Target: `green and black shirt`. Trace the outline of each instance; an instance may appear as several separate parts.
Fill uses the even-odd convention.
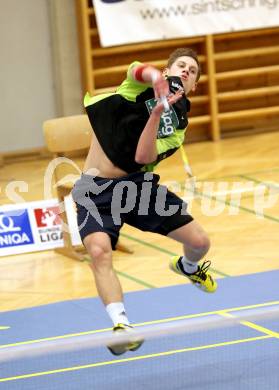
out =
[[[127,77],[117,89],[115,93],[102,94],[92,97],[87,93],[84,99],[84,104],[91,124],[98,140],[104,151],[112,163],[128,173],[139,171],[153,171],[154,167],[162,160],[174,153],[181,145],[184,141],[184,137],[188,122],[187,117],[187,113],[190,109],[190,102],[185,96],[172,106],[170,112],[164,112],[161,116],[156,143],[158,155],[156,161],[150,164],[145,165],[139,164],[135,161],[135,154],[139,138],[145,126],[153,107],[156,103],[151,85],[141,83],[134,80],[131,75],[131,68],[141,63],[139,62],[134,62],[128,67]],[[175,77],[168,78],[171,92],[174,92],[182,86],[180,78]]]

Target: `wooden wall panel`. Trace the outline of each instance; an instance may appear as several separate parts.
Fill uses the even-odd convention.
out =
[[[125,76],[128,64],[136,59],[145,62],[149,62],[162,69],[171,51],[178,47],[190,47],[197,51],[202,65],[202,75],[196,93],[190,98],[192,102],[191,119],[191,131],[187,135],[187,140],[194,141],[210,139],[215,141],[234,133],[241,136],[241,128],[246,134],[247,128],[252,132],[279,130],[279,28],[272,28],[215,35],[132,44],[105,48],[101,48],[96,22],[95,14],[91,0],[76,0],[76,5],[80,43],[81,62],[83,78],[83,89],[93,94],[97,94],[114,90],[121,82]]]

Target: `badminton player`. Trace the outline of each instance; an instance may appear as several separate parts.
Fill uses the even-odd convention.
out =
[[[161,72],[152,65],[134,62],[128,68],[126,78],[114,93],[91,96],[87,93],[84,99],[84,103],[93,131],[93,138],[81,178],[77,182],[72,193],[77,206],[77,216],[81,239],[91,258],[91,267],[99,295],[113,324],[113,331],[118,332],[131,332],[132,328],[124,306],[122,289],[118,278],[113,268],[113,251],[116,247],[120,231],[124,222],[143,231],[153,232],[165,236],[182,243],[181,256],[175,256],[169,261],[172,270],[188,278],[196,286],[206,292],[214,292],[218,286],[209,273],[209,261],[202,260],[210,248],[209,238],[203,229],[187,211],[187,203],[159,183],[159,175],[152,173],[155,166],[162,160],[173,154],[183,143],[188,122],[187,118],[190,110],[190,103],[186,95],[191,91],[195,91],[200,75],[200,66],[196,53],[189,48],[180,48],[171,53],[165,69]],[[124,345],[108,348],[116,355],[138,349],[142,342],[138,340]]]

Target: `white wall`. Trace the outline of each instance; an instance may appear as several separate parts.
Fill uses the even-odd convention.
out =
[[[42,130],[42,124],[44,120],[58,116],[78,114],[82,111],[80,92],[81,90],[80,83],[77,42],[75,27],[74,0],[55,0],[59,7],[53,7],[51,0],[0,0],[0,140],[0,152],[23,150],[44,146]],[[65,17],[64,17],[61,9],[65,9]]]
[[[76,17],[75,0],[48,0],[50,13],[52,36],[52,48],[54,72],[56,99],[58,115],[63,116],[78,114],[82,113],[83,109],[81,91],[80,63],[79,56],[78,39]]]
[[[0,0],[0,54],[1,58],[0,65],[0,90],[1,98],[0,111],[1,121],[0,126],[1,142],[0,151],[8,151],[43,146],[42,123],[45,119],[56,116],[52,70],[51,47],[49,21],[47,6],[47,0],[7,0]]]

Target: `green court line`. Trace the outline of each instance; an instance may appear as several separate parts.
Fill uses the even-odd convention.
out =
[[[238,205],[232,202],[222,200],[217,197],[208,194],[202,193],[198,193],[200,192],[196,191],[197,195],[201,198],[205,197],[206,198],[214,199],[214,200],[227,205],[230,206],[238,208],[243,211],[245,211],[251,214],[256,215],[256,213],[255,211],[243,206]],[[279,219],[264,213],[261,215],[265,218],[278,223],[279,221]]]
[[[270,169],[258,171],[255,171],[251,172],[243,173],[243,175],[247,175],[247,176],[256,174],[269,173],[275,172],[279,172],[279,168]],[[204,182],[202,181],[213,180],[217,180],[241,176],[241,174],[230,174],[232,175],[228,175],[217,177],[210,177],[206,179],[197,180],[202,182]]]
[[[128,274],[121,271],[117,271],[116,269],[116,273],[121,276],[125,278],[133,281],[148,288],[156,288],[156,286],[150,284],[142,280],[132,276]]]
[[[156,245],[124,233],[119,234],[128,239],[143,245],[171,256],[176,256],[177,254],[168,250],[163,248]],[[228,201],[224,201],[214,196],[209,195],[196,191],[196,193],[200,198],[204,197],[213,199],[219,202],[224,203],[229,206],[237,207],[243,211],[256,215],[255,211],[250,209],[243,206],[239,206]],[[119,275],[135,282],[145,287],[150,288],[156,288],[156,286],[150,284],[129,274],[125,273],[121,271],[116,271],[118,275]],[[235,174],[217,178],[208,178],[211,180],[218,180],[223,178],[236,177],[244,178],[246,180],[250,180],[256,182],[261,183],[265,185],[265,183],[257,180],[250,177],[245,174]],[[279,171],[279,167],[274,169],[265,170],[261,171],[251,172],[248,174],[253,174],[271,172],[275,172]],[[225,277],[229,277],[229,275],[222,272],[212,267],[209,268],[216,274]],[[263,213],[264,218],[266,218],[279,223],[279,219],[273,217]],[[186,183],[182,182],[182,189],[185,189],[185,184]],[[203,180],[198,180],[202,182],[208,180],[207,178]],[[250,197],[242,197],[243,199],[247,199]]]
[[[249,199],[253,199],[254,198],[254,194],[250,194],[252,195],[243,195],[245,196],[241,195],[241,199],[245,200]]]
[[[272,170],[262,171],[252,172],[248,174],[236,174],[219,177],[211,177],[204,179],[197,179],[197,182],[202,183],[208,181],[215,181],[216,179],[216,182],[222,179],[231,178],[233,177],[238,178],[244,179],[248,181],[252,181],[256,183],[265,185],[266,187],[271,188],[279,189],[279,185],[273,185],[270,183],[259,180],[256,179],[248,175],[263,173],[270,172],[276,171],[275,172],[279,171],[279,169],[274,169],[276,170]],[[252,197],[254,196],[248,195],[245,196],[241,195],[242,199],[248,199]],[[185,190],[185,182],[179,182],[181,185],[182,190]]]
[[[240,175],[238,176],[247,180],[252,181],[259,184],[263,184],[265,186],[269,188],[275,189],[279,189],[279,185],[274,184],[270,183],[260,180],[254,178],[246,175]]]
[[[132,236],[125,233],[121,233],[121,236],[138,243],[171,256],[176,256],[177,254],[168,250],[158,246]],[[216,197],[198,192],[196,192],[201,199],[202,197],[211,198],[219,202],[227,204],[225,205],[236,207],[244,211],[251,213],[255,215],[255,211],[250,209],[243,206],[239,206],[228,201],[224,201]],[[118,275],[119,275],[135,282],[145,287],[150,288],[155,288],[157,287],[148,283],[129,274],[120,271],[116,271]],[[234,174],[219,178],[215,178],[215,180],[223,178],[236,177],[244,178],[245,180],[249,180],[260,183],[266,184],[262,182],[255,179],[251,178],[245,174]],[[279,171],[279,167],[274,169],[265,170],[261,171],[251,172],[248,174],[253,174],[271,172],[275,172]],[[216,274],[225,277],[229,277],[229,275],[222,272],[212,267],[209,268]],[[264,218],[266,218],[279,223],[279,219],[268,215],[263,213]],[[182,189],[185,189],[185,185],[182,181]],[[200,182],[205,181],[209,179],[199,180]],[[247,199],[250,197],[241,197]],[[210,178],[210,180],[214,180],[214,178]]]
[[[201,199],[201,198],[205,198],[214,199],[214,200],[227,205],[230,206],[238,208],[241,210],[245,211],[254,215],[256,215],[256,213],[255,211],[243,206],[241,206],[229,201],[223,200],[215,196],[208,194],[202,193],[196,190],[194,191],[194,195],[196,195]],[[279,219],[275,217],[263,213],[262,216],[267,219],[271,220],[275,222],[279,222]],[[182,182],[182,190],[185,189],[185,186]],[[199,199],[195,196],[194,196],[194,200],[198,200]]]
[[[136,242],[145,246],[147,246],[160,252],[165,253],[171,256],[175,256],[178,254],[158,246],[154,244],[151,244],[147,242],[129,235],[125,233],[121,233],[121,237],[122,236],[128,239]],[[229,277],[229,275],[222,272],[212,267],[209,268],[214,272],[214,273],[224,277]]]
[[[246,173],[244,173],[245,175],[248,174],[248,175],[253,174],[251,175],[256,174],[264,173],[273,172],[279,172],[279,167],[274,167],[276,168],[271,168],[263,170],[250,172]]]
[[[121,236],[138,243],[151,248],[167,254],[171,256],[173,256],[177,255],[177,254],[154,244],[149,243],[140,239],[136,238],[125,233],[121,233]],[[237,207],[243,211],[245,211],[254,215],[256,215],[255,211],[243,206],[238,206],[238,205],[228,201],[224,201],[216,197],[209,195],[197,192],[196,192],[199,197],[202,198],[202,197],[211,198],[219,202],[224,203],[229,206]],[[229,275],[222,272],[211,267],[211,270],[215,273],[221,276],[225,277],[229,277]],[[279,223],[279,219],[276,218],[272,216],[263,213],[263,217],[271,220]],[[230,177],[242,177],[246,179],[247,178],[243,175],[233,175]],[[182,187],[184,190],[185,186],[184,183],[182,183]],[[127,275],[127,278],[129,278],[129,275]],[[141,283],[144,285],[145,282]],[[278,171],[276,170],[278,169],[274,170],[272,171]],[[133,280],[133,277],[130,278]],[[259,171],[262,172],[264,171]]]
[[[166,249],[160,247],[154,244],[152,244],[146,241],[144,241],[138,238],[136,238],[132,236],[125,233],[121,233],[121,237],[122,236],[131,240],[138,243],[156,250],[158,250],[163,253],[167,254],[171,256],[175,256],[177,254]]]
[[[156,286],[154,286],[142,280],[131,275],[115,269],[115,271],[118,275],[130,280],[131,280],[145,287],[150,288],[156,288]],[[90,263],[91,261],[91,259],[88,259],[86,256],[85,258],[84,256],[83,261]]]

